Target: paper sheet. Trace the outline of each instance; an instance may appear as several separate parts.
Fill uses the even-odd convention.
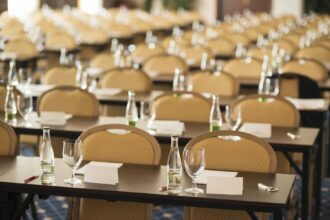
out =
[[[237,172],[222,171],[212,170],[204,170],[202,174],[201,174],[196,178],[196,182],[199,184],[207,184],[207,181],[208,177],[212,176],[221,177],[235,177],[237,174]]]
[[[113,167],[118,169],[124,164],[122,163],[115,163],[101,162],[91,161],[91,162],[76,170],[75,174],[80,175],[84,175],[86,170],[86,167],[93,165],[104,166]]]
[[[207,182],[206,193],[209,194],[214,194],[233,195],[242,195],[243,193],[243,177],[222,177],[210,176],[212,177],[208,177]]]
[[[244,123],[239,130],[239,131],[251,134],[258,137],[263,138],[270,138],[271,136],[271,124],[261,123]]]

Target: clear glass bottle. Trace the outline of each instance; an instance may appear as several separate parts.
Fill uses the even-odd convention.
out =
[[[209,124],[210,128],[209,129],[211,132],[214,131],[220,130],[222,125],[222,117],[219,102],[219,96],[215,95],[213,95],[212,98],[212,105],[210,113]]]
[[[43,133],[42,142],[40,148],[40,153],[41,173],[41,182],[44,184],[50,184],[54,183],[55,178],[54,167],[54,154],[51,142],[50,135],[50,128],[46,127],[43,128]]]
[[[5,110],[5,122],[11,124],[15,124],[16,120],[17,110],[17,108],[13,91],[13,86],[9,85],[7,87],[4,110]]]
[[[80,64],[75,65],[77,66],[76,81],[76,86],[81,88],[82,89],[87,89],[87,76],[88,78],[87,72],[83,70],[83,68],[82,64],[78,63]]]
[[[128,102],[126,108],[126,117],[128,125],[132,126],[136,126],[136,122],[138,121],[138,112],[135,100],[135,92],[131,90],[129,91],[128,92]]]
[[[259,80],[258,93],[259,95],[266,94],[268,93],[267,82],[267,78],[269,70],[269,58],[266,54],[263,59],[262,69],[260,81]]]
[[[10,62],[9,66],[8,79],[7,78],[8,82],[7,84],[11,86],[17,86],[18,84],[18,75],[16,69],[16,63],[15,59],[12,59]]]
[[[59,64],[62,66],[66,66],[68,65],[67,50],[65,48],[61,48],[60,53]]]
[[[174,76],[172,88],[174,92],[177,91],[184,91],[185,89],[185,76],[182,74],[181,73],[180,69],[176,68],[175,70],[175,74]]]
[[[179,150],[178,143],[178,137],[176,136],[172,136],[171,139],[171,147],[168,158],[167,165],[167,192],[170,194],[178,194],[180,193],[182,188],[181,184],[182,172],[182,163]]]

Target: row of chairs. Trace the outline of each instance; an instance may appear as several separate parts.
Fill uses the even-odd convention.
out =
[[[233,171],[255,172],[266,173],[275,173],[277,161],[275,153],[267,143],[253,136],[244,133],[229,131],[219,131],[202,135],[191,140],[187,145],[195,150],[204,147],[206,151],[206,169],[213,169]],[[161,154],[160,146],[157,140],[144,131],[127,125],[121,125],[112,124],[108,125],[103,125],[92,128],[82,133],[79,138],[83,141],[84,156],[84,160],[100,161],[107,162],[119,162],[127,164],[138,164],[159,165]],[[70,209],[68,215],[69,219],[79,219],[104,218],[107,216],[116,219],[151,219],[152,213],[152,205],[129,202],[109,202],[98,200],[72,198],[70,205]],[[203,208],[195,208],[185,207],[185,219],[217,219],[249,219],[250,217],[247,212],[239,211],[218,210]],[[14,155],[17,141],[15,133],[12,127],[1,121],[0,122],[0,155]],[[224,137],[235,135],[240,137],[240,141],[229,141]],[[110,131],[113,129],[121,129],[130,131],[120,135]]]

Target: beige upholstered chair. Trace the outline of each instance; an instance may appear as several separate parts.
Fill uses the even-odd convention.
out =
[[[241,99],[240,99],[233,104],[234,111],[237,111],[239,106],[241,108],[242,122],[270,123],[272,126],[283,127],[290,127],[295,128],[299,127],[300,123],[300,116],[299,112],[293,104],[284,98],[279,96],[257,95],[248,95]],[[283,154],[279,152],[277,153],[278,163],[277,172],[284,173],[290,172],[290,167],[289,163]]]
[[[207,42],[208,46],[208,47],[212,53],[213,56],[218,57],[227,57],[234,56],[235,50],[236,47],[234,42],[233,42],[229,39],[222,37],[218,37],[220,38],[213,39]]]
[[[103,74],[100,80],[100,84],[101,88],[120,88],[120,89],[128,91],[129,90],[133,90],[137,92],[145,92],[150,91],[152,86],[152,82],[150,78],[147,74],[140,70],[133,69],[127,68],[119,68],[117,69],[113,69]]]
[[[140,129],[131,126],[111,124],[112,125],[103,125],[92,128],[82,133],[79,138],[83,141],[84,160],[111,162],[117,162],[131,164],[141,164],[158,165],[160,161],[161,151],[160,147],[156,139],[151,136],[146,132]],[[78,213],[79,220],[96,219],[116,219],[127,220],[136,219],[147,220],[152,218],[152,205],[130,202],[108,202],[100,200],[84,199],[80,199],[80,205]],[[118,129],[126,131],[128,133],[120,134],[116,133]]]
[[[60,67],[54,67],[46,72],[43,78],[43,83],[49,85],[56,85],[56,86],[60,85],[75,86],[76,74],[77,71],[76,68]]]
[[[297,47],[291,42],[287,40],[283,39],[278,39],[271,43],[273,44],[277,44],[279,49],[284,49],[286,53],[287,54],[292,55],[297,51],[298,47]]]
[[[161,46],[157,45],[139,44],[136,48],[134,52],[132,54],[133,61],[137,63],[142,63],[149,58],[153,56],[161,55],[166,53],[166,50]]]
[[[151,108],[152,114],[155,119],[164,120],[179,120],[185,122],[209,122],[209,116],[212,104],[210,100],[197,93],[187,92],[169,92],[161,95],[156,98],[152,101]]]
[[[248,46],[250,42],[249,37],[243,33],[233,32],[235,33],[226,33],[222,36],[224,36],[234,42],[235,45],[239,44],[239,43],[243,45],[244,46]]]
[[[37,55],[38,53],[36,46],[30,41],[26,39],[22,38],[19,38],[8,42],[5,46],[4,51],[6,53],[13,53],[18,58],[29,58]]]
[[[216,131],[199,136],[193,139],[187,144],[187,148],[191,148],[193,150],[197,150],[202,147],[205,149],[206,169],[218,170],[252,172],[267,173],[275,173],[276,169],[276,157],[275,153],[269,144],[254,136],[244,133],[236,131]],[[243,211],[238,211],[204,208],[197,208],[185,207],[185,220],[219,219],[228,220],[238,219],[240,220],[251,219],[247,212]],[[227,136],[240,136],[240,140],[234,141],[226,139]]]
[[[108,36],[106,32],[101,29],[93,28],[89,28],[85,30],[80,32],[80,39],[82,43],[89,44],[103,44],[107,43],[108,39]]]
[[[200,67],[202,59],[203,59],[203,55],[206,54],[209,58],[213,57],[212,52],[207,48],[199,46],[187,46],[189,47],[185,47],[181,48],[180,53],[180,57],[181,57],[185,60],[189,67],[197,68]]]
[[[94,57],[90,62],[90,67],[93,68],[101,69],[102,71],[106,71],[115,68],[115,59],[113,54],[105,53],[101,53]]]
[[[95,117],[99,115],[99,103],[95,96],[87,91],[73,86],[58,86],[45,92],[38,98],[37,105],[37,109],[39,112],[44,111],[60,111],[77,116],[84,116]]]
[[[299,48],[299,46],[301,38],[301,34],[295,33],[290,33],[290,34],[282,36],[280,39],[288,40],[289,41],[298,48]]]
[[[46,37],[45,48],[55,50],[61,50],[61,48],[66,48],[64,49],[70,50],[75,49],[77,46],[76,42],[74,38],[74,37],[63,31],[56,31],[58,32],[53,32],[47,35]]]
[[[190,81],[192,86],[192,90],[193,92],[202,93],[209,93],[216,94],[222,97],[236,97],[239,93],[239,83],[237,79],[232,75],[228,73],[224,72],[216,72],[212,74],[209,72],[205,71],[203,72],[199,72],[194,74],[190,77]]]
[[[231,74],[239,79],[260,79],[262,68],[262,62],[259,60],[251,58],[247,57],[249,58],[244,58],[234,59],[230,60],[224,64],[223,70]]]
[[[284,73],[295,73],[303,75],[308,77],[316,81],[321,82],[327,80],[328,76],[328,72],[326,68],[322,63],[315,60],[309,59],[297,59],[291,61],[287,63],[283,66],[282,71]]]
[[[301,58],[314,59],[320,62],[325,63],[330,61],[330,49],[325,47],[319,46],[311,46],[313,47],[309,47],[298,50],[296,54],[295,55],[296,58]]]
[[[188,67],[185,62],[182,58],[176,56],[164,55],[157,55],[159,56],[154,56],[148,59],[143,63],[143,67],[142,68],[144,72],[145,72],[152,77],[152,76],[157,75],[174,75],[175,71],[175,69],[179,69],[183,74],[187,73],[188,69]]]
[[[262,60],[263,60],[264,55],[267,55],[268,57],[272,57],[272,48],[268,47],[264,47],[260,48],[256,47],[250,47],[252,48],[248,49],[247,55],[255,59]]]
[[[10,126],[6,123],[0,120],[0,155],[3,156],[12,156],[18,153],[17,144],[17,138],[15,132],[11,126]]]

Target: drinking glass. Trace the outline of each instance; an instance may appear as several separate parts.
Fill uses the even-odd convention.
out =
[[[205,149],[203,148],[195,149],[188,147],[186,147],[183,152],[183,156],[184,166],[187,173],[192,179],[192,188],[185,189],[185,192],[191,193],[193,194],[204,193],[203,189],[197,187],[196,180],[197,176],[201,174],[204,170],[205,166]]]
[[[226,106],[225,109],[225,118],[226,124],[229,129],[234,131],[237,130],[241,123],[241,108],[239,105],[237,111],[234,115],[233,109],[229,106]]]
[[[75,172],[78,167],[79,167],[83,157],[82,141],[78,139],[76,140],[64,140],[63,143],[63,159],[66,164],[72,169],[72,173],[71,178],[65,179],[64,182],[68,184],[74,185],[82,183],[80,179],[75,178]]]
[[[143,120],[148,120],[149,118],[149,112],[148,103],[146,103],[143,101],[141,101],[140,104],[140,119]]]
[[[31,95],[27,94],[22,96],[21,95],[17,96],[17,109],[20,115],[21,115],[25,122],[27,122],[29,114],[33,111],[33,100]]]
[[[26,87],[31,84],[32,80],[31,70],[28,68],[19,68],[18,75],[19,84],[23,85],[21,86],[26,86]]]

